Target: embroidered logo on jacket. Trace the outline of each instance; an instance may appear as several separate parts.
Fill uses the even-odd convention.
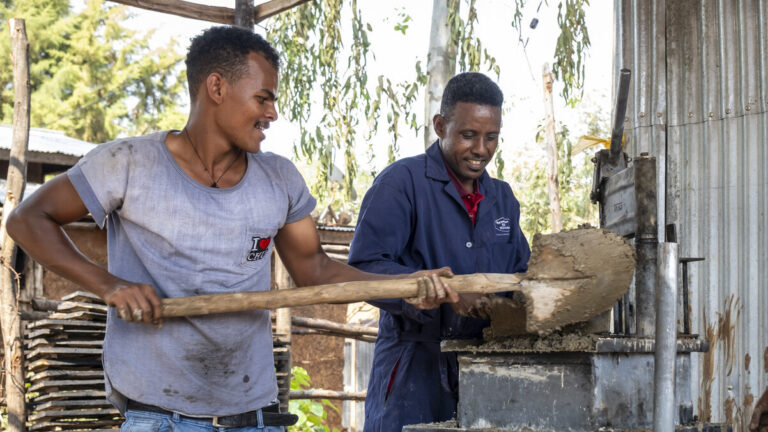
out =
[[[506,217],[499,217],[494,222],[496,233],[498,235],[508,235],[510,232],[510,219]]]
[[[254,261],[261,260],[266,254],[271,241],[270,237],[262,238],[264,237],[252,236],[253,245],[247,257],[247,261]]]

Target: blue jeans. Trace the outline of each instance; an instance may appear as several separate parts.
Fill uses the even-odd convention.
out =
[[[234,428],[214,427],[210,420],[198,420],[187,417],[181,417],[178,413],[170,414],[163,414],[143,411],[129,410],[124,414],[126,419],[121,428],[121,432],[284,432],[284,426],[253,426],[238,428]]]

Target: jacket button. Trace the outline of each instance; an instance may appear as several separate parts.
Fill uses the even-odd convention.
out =
[[[466,242],[465,246],[468,248],[471,248],[473,245],[473,243],[471,242]]]

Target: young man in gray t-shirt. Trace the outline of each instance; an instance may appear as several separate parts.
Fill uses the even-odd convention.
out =
[[[161,298],[263,290],[269,289],[271,255],[275,247],[298,286],[358,280],[390,279],[394,277],[365,273],[331,259],[323,252],[310,214],[316,203],[292,162],[279,156],[259,151],[270,123],[278,118],[274,102],[278,87],[279,55],[265,40],[250,31],[232,27],[213,27],[194,39],[186,59],[191,105],[189,120],[181,131],[168,131],[101,144],[68,172],[48,182],[14,211],[7,224],[9,234],[38,262],[102,297],[109,307],[103,359],[108,397],[127,417],[122,430],[212,430],[219,425],[265,431],[291,423],[291,417],[274,412],[277,389],[273,365],[270,317],[267,310],[171,319],[161,321]],[[90,213],[100,226],[107,226],[109,266],[106,271],[88,260],[74,248],[60,227]],[[426,296],[408,300],[419,308],[430,309],[444,302],[457,302],[459,297],[432,272],[420,272],[430,283]]]

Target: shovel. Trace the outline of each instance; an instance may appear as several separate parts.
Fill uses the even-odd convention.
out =
[[[525,318],[525,333],[546,333],[571,323],[584,321],[609,309],[628,289],[635,266],[634,248],[623,238],[607,230],[587,228],[553,234],[535,236],[528,271],[524,273],[508,274],[483,273],[455,276],[445,281],[459,294],[474,293],[488,294],[511,291],[517,291],[515,298],[521,300]],[[274,309],[328,303],[344,303],[393,298],[409,298],[418,296],[417,278],[391,280],[348,282],[283,290],[233,293],[162,299],[162,314],[163,318],[202,315],[260,309]],[[501,316],[492,316],[492,320],[506,318]]]

